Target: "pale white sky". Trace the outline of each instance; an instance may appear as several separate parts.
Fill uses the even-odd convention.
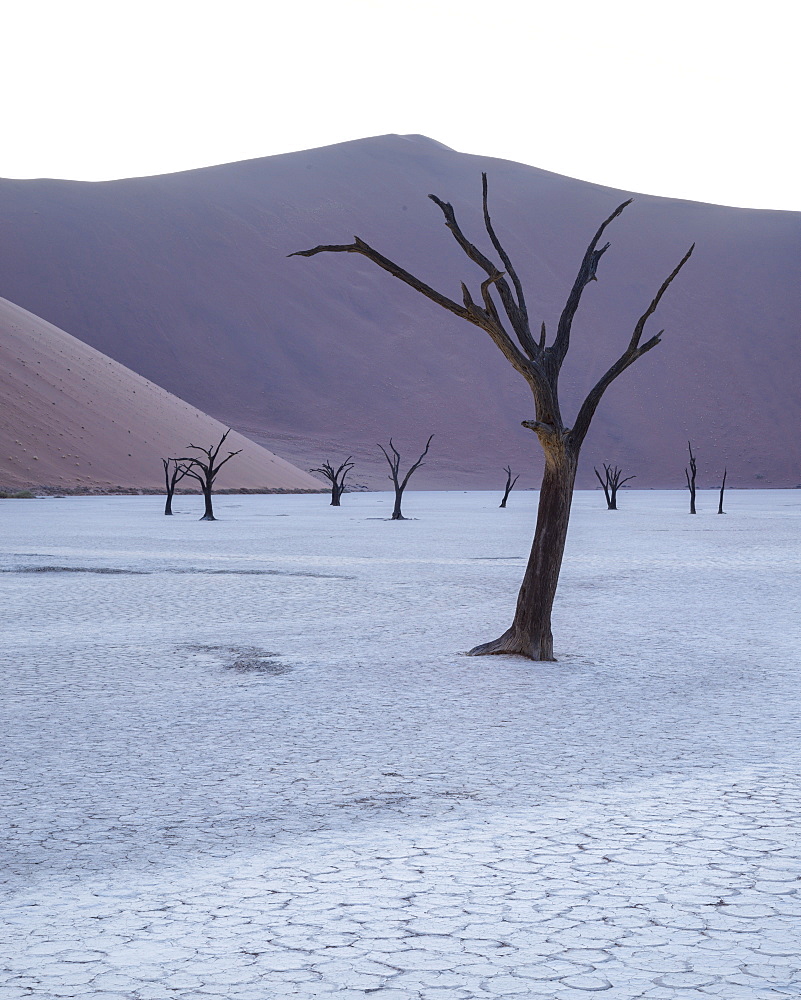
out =
[[[0,0],[3,30],[0,82],[4,96],[4,141],[0,146],[0,176],[102,179],[166,172],[313,147],[381,133],[421,133],[462,151],[513,159],[560,173],[634,191],[741,206],[801,210],[801,143],[799,136],[801,4],[796,0],[762,0],[748,5],[731,0],[541,0],[501,3],[494,0],[111,0]]]

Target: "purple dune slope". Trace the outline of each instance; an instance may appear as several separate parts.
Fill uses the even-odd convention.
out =
[[[481,170],[488,171],[493,222],[527,288],[529,314],[552,333],[584,250],[598,224],[627,194],[511,162],[460,154],[424,137],[389,135],[307,151],[165,176],[109,182],[0,181],[0,293],[301,466],[356,456],[356,482],[387,485],[376,444],[393,434],[405,457],[414,458],[430,432],[436,434],[427,463],[412,481],[417,487],[480,488],[500,486],[505,463],[523,472],[519,486],[536,486],[541,461],[535,436],[519,424],[534,414],[527,388],[483,332],[452,317],[357,255],[286,256],[319,243],[348,243],[355,233],[457,301],[463,279],[477,297],[481,274],[456,245],[429,193],[451,201],[468,236],[489,251],[480,212]],[[592,465],[605,461],[621,464],[638,487],[682,487],[688,437],[698,456],[700,486],[714,486],[726,464],[731,486],[794,486],[801,483],[801,396],[798,391],[801,213],[750,211],[639,195],[607,233],[612,243],[578,313],[563,377],[566,421],[580,396],[621,352],[642,309],[693,240],[698,249],[651,321],[652,333],[665,328],[663,343],[624,374],[608,391],[586,443],[578,484],[593,486]]]

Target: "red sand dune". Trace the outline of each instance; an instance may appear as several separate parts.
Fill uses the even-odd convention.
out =
[[[160,488],[163,482],[161,458],[186,454],[187,443],[205,446],[218,442],[225,428],[217,421],[68,334],[4,299],[0,299],[0,454],[0,489],[13,490],[31,487],[70,489]],[[216,485],[220,488],[311,490],[323,488],[310,476],[238,434],[231,433],[221,454],[242,449],[220,472]],[[179,487],[192,488],[192,481],[186,478]]]
[[[355,480],[387,486],[377,443],[393,435],[410,459],[433,431],[431,456],[412,482],[419,487],[499,487],[505,463],[523,472],[519,486],[536,485],[540,459],[537,441],[519,422],[534,415],[528,390],[483,332],[454,318],[354,254],[290,259],[287,254],[319,243],[349,243],[354,233],[457,300],[462,279],[476,292],[481,275],[455,244],[428,192],[452,201],[466,232],[490,252],[480,216],[481,170],[489,172],[492,218],[526,285],[530,315],[552,332],[586,246],[599,223],[627,194],[510,162],[460,154],[424,137],[391,135],[173,175],[101,183],[0,181],[0,268],[2,293],[169,390],[304,466],[356,455]],[[698,456],[700,485],[714,487],[725,463],[731,486],[794,486],[801,482],[801,396],[798,392],[801,214],[750,210],[639,196],[608,232],[612,246],[584,297],[563,376],[566,420],[579,397],[622,350],[642,309],[692,241],[698,249],[651,322],[653,332],[665,327],[663,343],[623,375],[607,393],[586,443],[578,483],[593,486],[592,464],[619,462],[638,486],[682,487],[688,437]]]

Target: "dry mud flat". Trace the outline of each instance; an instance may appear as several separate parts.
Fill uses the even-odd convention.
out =
[[[531,536],[536,494],[514,493],[505,512],[494,494],[408,494],[408,522],[388,523],[388,495],[348,495],[338,511],[319,496],[221,497],[218,523],[200,523],[197,498],[178,498],[179,517],[163,518],[158,497],[46,499],[2,504],[4,819],[2,881],[5,953],[0,963],[0,1000],[25,997],[258,1000],[275,997],[406,998],[580,997],[752,1000],[801,995],[799,864],[799,576],[801,493],[790,491],[731,492],[726,517],[715,516],[715,497],[701,493],[697,517],[687,515],[685,494],[625,492],[619,513],[606,512],[599,493],[577,494],[557,611],[555,665],[512,658],[467,658],[459,652],[506,626]]]

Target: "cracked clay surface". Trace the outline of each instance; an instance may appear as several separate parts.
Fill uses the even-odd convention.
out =
[[[742,1000],[801,997],[799,591],[801,496],[791,491],[732,492],[725,519],[701,492],[697,517],[688,516],[684,494],[626,491],[619,512],[607,512],[598,493],[577,494],[554,622],[557,663],[535,664],[513,657],[468,658],[460,652],[508,626],[533,528],[536,494],[515,492],[503,512],[494,494],[408,494],[408,522],[385,522],[388,494],[353,494],[334,510],[319,496],[220,496],[217,523],[200,523],[197,497],[177,498],[178,517],[164,518],[159,497],[49,499],[3,505],[2,598],[3,756],[0,999],[86,997],[96,1000],[252,1000],[375,997],[379,1000],[471,1000],[479,998]]]

